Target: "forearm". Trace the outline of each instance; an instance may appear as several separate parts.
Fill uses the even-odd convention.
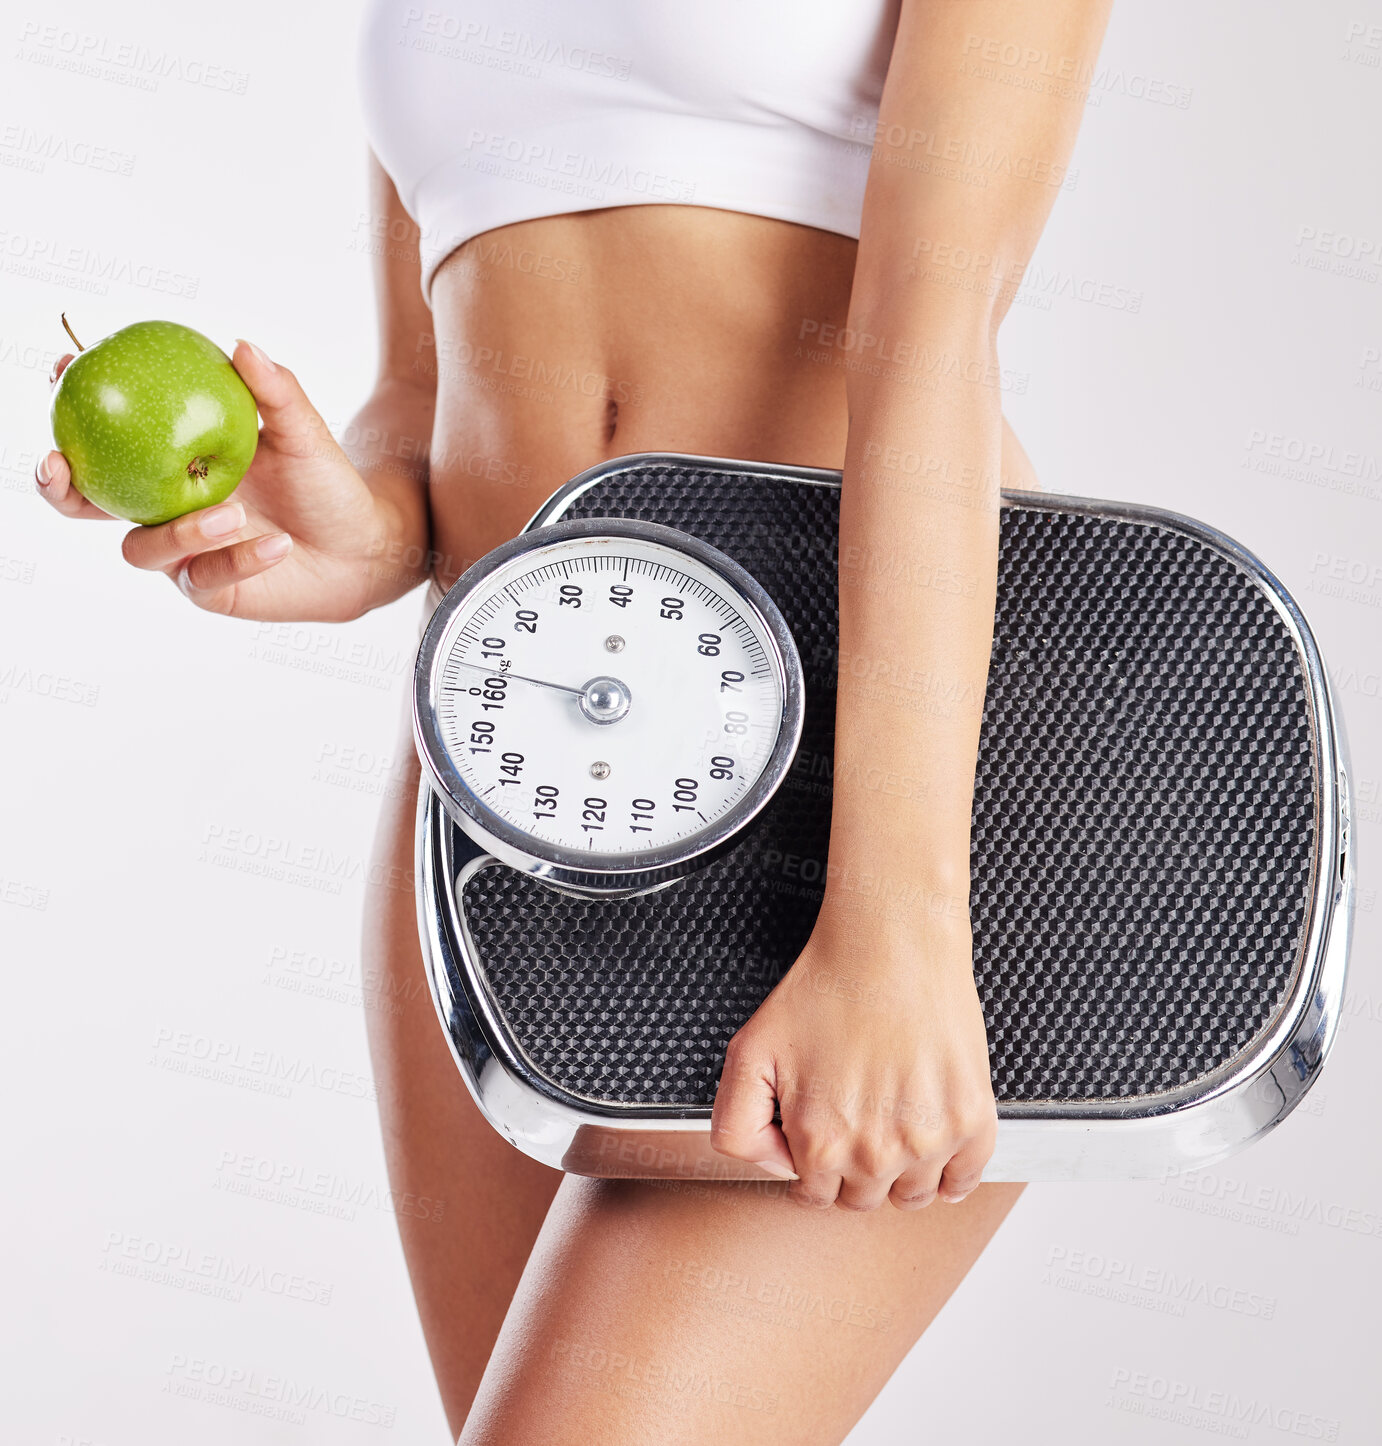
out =
[[[871,928],[874,939],[910,938],[945,921],[967,930],[970,816],[995,605],[1003,422],[996,336],[1066,172],[1083,106],[1079,97],[995,86],[964,58],[993,34],[1092,67],[1107,14],[1107,0],[1050,0],[1046,5],[1014,8],[1005,0],[904,0],[894,58],[884,93],[863,212],[846,351],[850,424],[841,502],[839,582],[840,642],[831,852],[823,919]],[[991,162],[991,173],[967,171],[965,157]]]
[[[376,500],[377,532],[368,545],[369,598],[365,610],[388,603],[427,579],[431,571],[428,463],[435,397],[433,388],[383,378],[347,426],[341,445]]]
[[[970,814],[995,605],[1002,425],[996,359],[986,314],[973,312],[928,320],[913,374],[881,383],[871,376],[850,383],[851,419],[839,525],[839,648],[829,910],[887,928],[963,919],[968,897]],[[898,457],[921,454],[923,480],[897,466]]]

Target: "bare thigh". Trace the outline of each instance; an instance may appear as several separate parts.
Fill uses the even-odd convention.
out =
[[[983,1184],[957,1206],[938,1202],[919,1212],[816,1210],[791,1203],[777,1184],[723,1185],[596,1181],[568,1177],[564,1181],[529,1260],[459,1446],[563,1446],[582,1441],[608,1446],[684,1443],[822,1446],[842,1440],[970,1268],[1024,1188],[1021,1184]]]
[[[373,1006],[366,1014],[390,1182],[414,1294],[453,1439],[460,1431],[511,1298],[561,1176],[517,1151],[477,1111],[451,1056],[428,991],[418,939],[413,862],[415,808],[419,771],[405,716],[394,756],[400,760],[376,834],[364,924],[363,958]]]

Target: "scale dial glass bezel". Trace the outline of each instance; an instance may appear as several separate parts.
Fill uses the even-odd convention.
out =
[[[478,560],[448,591],[425,628],[414,671],[413,708],[414,736],[424,776],[457,826],[501,861],[563,890],[597,896],[639,893],[662,887],[705,864],[734,843],[771,800],[790,768],[800,740],[805,705],[801,661],[789,627],[771,597],[743,567],[703,540],[662,524],[622,518],[587,518],[557,522],[525,531]],[[658,848],[620,853],[595,853],[574,849],[523,831],[480,799],[453,761],[443,736],[440,707],[443,675],[457,630],[490,587],[494,575],[530,558],[534,568],[541,565],[540,554],[559,544],[583,540],[591,543],[633,541],[671,550],[710,571],[727,599],[743,613],[767,651],[781,685],[782,708],[777,736],[756,779],[740,797],[697,832]]]

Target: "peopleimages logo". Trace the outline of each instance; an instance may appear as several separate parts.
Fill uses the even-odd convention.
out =
[[[228,1149],[220,1151],[213,1188],[352,1222],[358,1210],[372,1210],[417,1220],[442,1221],[445,1211],[444,1200],[408,1192],[395,1192],[389,1186],[340,1175],[334,1171]]]
[[[49,131],[38,131],[26,125],[10,124],[0,129],[0,163],[42,174],[49,160],[56,160],[69,165],[128,176],[133,173],[135,158],[132,154],[82,140],[77,140]]]
[[[96,706],[100,695],[99,685],[42,669],[38,669],[14,663],[0,664],[0,704],[9,702],[14,694],[24,694],[89,708]]]
[[[153,49],[137,43],[117,40],[106,34],[79,30],[60,25],[28,21],[21,26],[17,58],[78,74],[114,81],[147,91],[156,90],[161,79],[170,78],[190,85],[242,95],[248,90],[249,74],[159,48]]]
[[[1292,436],[1256,427],[1249,434],[1240,464],[1242,468],[1261,475],[1270,476],[1376,501],[1382,501],[1382,461],[1374,454],[1337,446],[1331,442]]]
[[[0,263],[9,274],[56,284],[97,295],[107,295],[111,284],[116,283],[187,300],[195,299],[199,288],[199,278],[114,253],[107,253],[82,245],[17,231],[0,231]]]
[[[686,203],[694,199],[695,183],[637,166],[630,166],[616,159],[592,156],[555,145],[473,128],[466,138],[465,148],[480,158],[510,163],[539,184],[544,176],[599,187],[631,191],[651,199]]]
[[[403,31],[411,32],[411,48],[451,58],[463,59],[503,70],[516,69],[524,75],[539,76],[543,68],[550,66],[623,81],[629,77],[633,65],[629,58],[579,45],[568,45],[515,28],[494,26],[484,22],[461,18],[438,10],[409,7],[405,14]]]
[[[1214,1388],[1150,1372],[1118,1368],[1112,1379],[1107,1407],[1243,1438],[1253,1426],[1264,1425],[1304,1439],[1331,1442],[1339,1440],[1341,1421],[1258,1396],[1244,1396],[1228,1389]]]
[[[1274,1319],[1278,1302],[1276,1297],[1165,1267],[1149,1266],[1099,1252],[1054,1245],[1048,1248],[1046,1269],[1041,1283],[1083,1294],[1183,1317],[1188,1306],[1197,1305],[1267,1321]]]
[[[192,1293],[238,1302],[247,1289],[309,1304],[330,1305],[334,1287],[298,1273],[186,1245],[120,1231],[108,1231],[103,1248],[101,1269],[115,1274]]]
[[[244,1046],[241,1042],[212,1037],[198,1032],[159,1026],[154,1037],[152,1063],[176,1073],[192,1075],[223,1083],[242,1084],[248,1080],[262,1092],[289,1098],[294,1086],[303,1084],[321,1091],[350,1098],[377,1100],[376,1088],[372,1077],[293,1055],[283,1055],[269,1048]]]
[[[1026,181],[1067,191],[1075,189],[1079,173],[1049,159],[1022,152],[1012,152],[985,139],[939,133],[895,123],[879,124],[872,129],[872,141],[876,158],[886,164],[927,171],[937,165],[958,167],[958,178],[985,186],[993,175]]]
[[[1382,275],[1382,236],[1364,236],[1303,224],[1298,227],[1292,263],[1307,269],[1370,283],[1376,283]]]
[[[164,1392],[296,1424],[304,1424],[308,1411],[390,1430],[396,1423],[397,1406],[289,1376],[267,1373],[241,1363],[227,1363],[175,1352],[166,1371]]]
[[[1303,1190],[1298,1193],[1282,1186],[1250,1182],[1207,1169],[1167,1173],[1154,1198],[1156,1202],[1230,1219],[1236,1222],[1289,1235],[1298,1234],[1302,1223],[1369,1237],[1382,1237],[1382,1211],[1364,1206],[1324,1198]]]
[[[1000,38],[983,36],[967,33],[962,50],[961,72],[983,79],[997,80],[1016,88],[1086,100],[1097,105],[1105,94],[1119,95],[1185,110],[1190,106],[1193,95],[1192,88],[1138,72],[1128,72],[1115,66],[1101,65]]]

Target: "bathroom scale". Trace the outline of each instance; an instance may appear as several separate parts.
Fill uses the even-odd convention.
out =
[[[457,1067],[485,1118],[522,1152],[567,1172],[607,1178],[769,1179],[710,1148],[710,1117],[726,1044],[797,958],[812,931],[827,877],[837,670],[838,471],[651,453],[606,461],[555,491],[522,533],[473,565],[445,595],[422,636],[414,674],[414,733],[422,768],[416,834],[419,925],[429,986]],[[1125,503],[1010,491],[1002,496],[997,610],[973,801],[970,914],[999,1125],[985,1180],[1148,1178],[1207,1164],[1240,1149],[1284,1119],[1318,1078],[1338,1023],[1353,903],[1345,740],[1316,643],[1297,603],[1255,556],[1219,531],[1179,514]],[[927,678],[866,682],[911,690],[919,716],[954,705]],[[886,759],[865,786],[890,787]]]

